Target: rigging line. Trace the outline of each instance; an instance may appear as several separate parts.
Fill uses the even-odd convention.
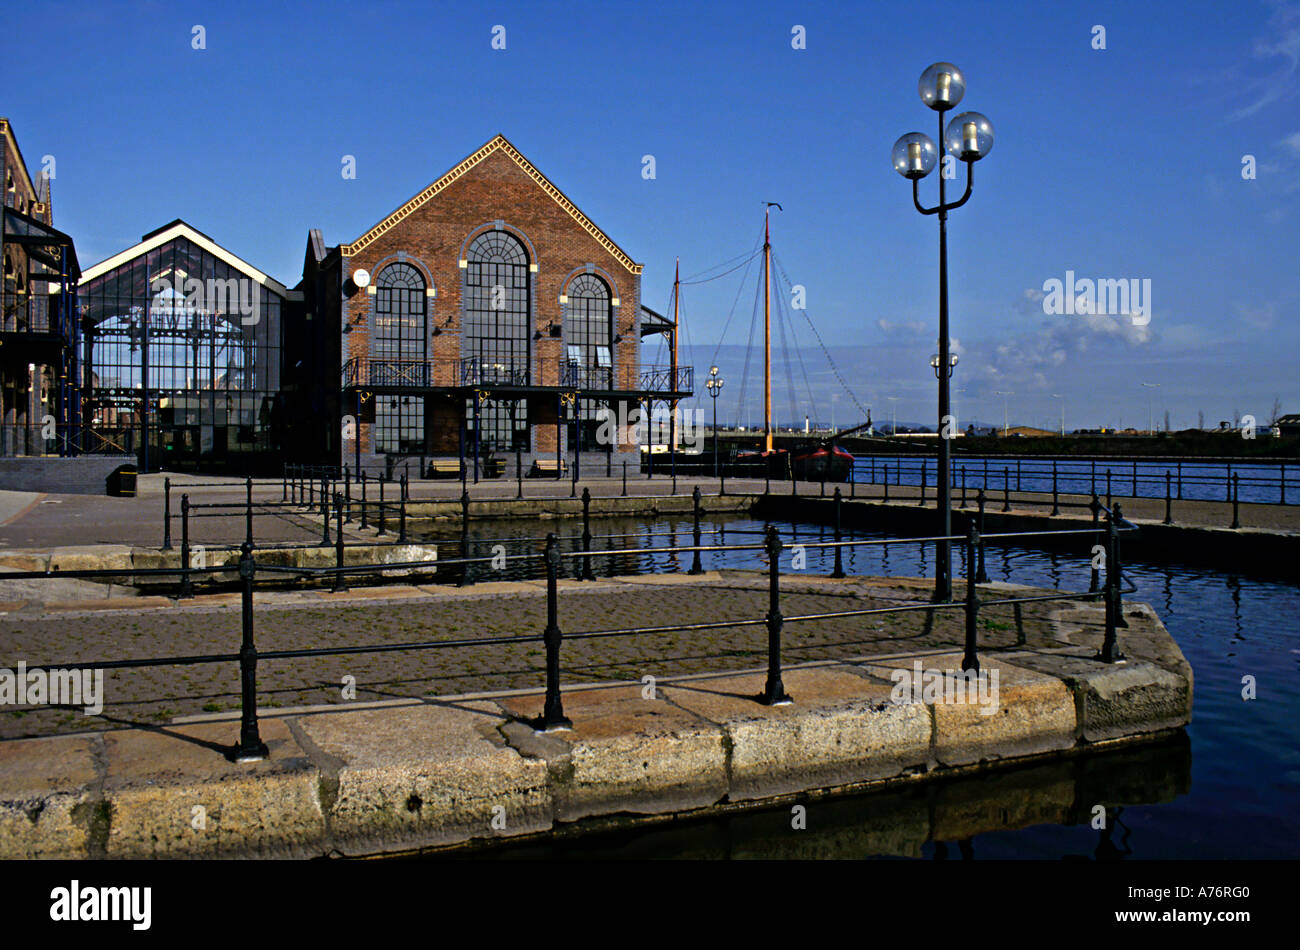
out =
[[[757,255],[761,248],[761,241],[756,249],[703,270],[681,281],[682,284],[697,284],[711,282],[732,273]],[[740,261],[727,270],[712,277],[699,279],[705,274],[720,267],[726,267],[736,261]]]
[[[796,345],[794,352],[798,362],[806,393],[807,393],[813,422],[818,422],[819,408],[818,402],[813,393],[806,367],[802,357],[802,348]],[[778,300],[782,301],[780,305],[782,317],[790,322],[790,334],[797,342],[798,336],[795,331],[793,316],[788,311],[793,308],[784,301],[782,295],[778,295]]]
[[[869,417],[869,409],[863,406],[845,380],[834,361],[820,334],[805,310],[804,316],[828,361],[834,375],[841,386],[850,397],[864,417]],[[788,287],[792,288],[792,284],[782,265],[773,254],[773,259],[777,266],[778,272]]]
[[[747,383],[753,351],[753,342],[758,316],[759,300],[761,295],[762,281],[756,281],[756,288],[751,313],[751,324],[745,352],[745,362],[742,376],[740,400],[737,406],[737,416],[736,427],[740,427],[740,416],[746,409]]]
[[[717,365],[717,356],[726,337],[726,333],[734,316],[739,299],[742,293],[754,260],[757,255],[753,255],[747,262],[745,271],[737,287],[737,291],[717,343],[711,357],[710,366]]]
[[[781,342],[782,360],[784,367],[787,385],[786,401],[793,427],[797,431],[797,406],[796,402],[797,394],[793,379],[789,345],[786,336],[786,329],[785,322],[781,318],[780,305],[778,301],[775,314],[777,329]],[[779,429],[774,422],[774,430]]]

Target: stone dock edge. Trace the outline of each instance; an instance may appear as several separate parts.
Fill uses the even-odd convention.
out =
[[[261,762],[235,763],[225,756],[239,726],[232,718],[0,742],[0,858],[294,858],[379,855],[480,846],[501,839],[525,840],[771,806],[790,799],[908,783],[1081,753],[1176,734],[1192,717],[1192,671],[1154,611],[1148,605],[1127,603],[1128,634],[1143,649],[1120,664],[1095,661],[1095,646],[1072,634],[1098,623],[1100,606],[1071,607],[1057,622],[1060,648],[985,653],[981,669],[998,674],[997,706],[955,702],[924,693],[899,702],[894,671],[921,668],[954,683],[961,653],[925,653],[812,663],[786,669],[783,683],[794,702],[770,708],[757,702],[765,674],[748,672],[564,689],[564,705],[573,729],[538,733],[529,724],[543,706],[540,693],[507,693],[384,704],[267,711],[260,732],[271,753]]]

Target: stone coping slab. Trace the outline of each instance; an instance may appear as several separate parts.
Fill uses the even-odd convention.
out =
[[[794,702],[769,708],[756,701],[765,676],[751,672],[565,690],[564,703],[573,728],[537,733],[529,721],[540,713],[543,697],[535,692],[330,711],[280,710],[260,722],[271,757],[256,763],[234,763],[222,754],[239,730],[233,719],[0,743],[0,857],[293,857],[389,853],[490,842],[498,838],[572,833],[595,823],[665,820],[762,805],[788,797],[913,782],[1019,760],[1038,761],[1168,734],[1190,720],[1191,678],[1144,659],[1108,666],[1064,649],[1061,653],[1024,651],[981,656],[984,671],[998,673],[997,714],[935,695],[899,696],[896,672],[917,669],[957,682],[961,655],[931,653],[820,663],[786,669],[782,681]],[[948,840],[966,837],[1002,812],[956,798],[929,819]],[[863,832],[889,853],[915,852],[920,814],[895,827],[877,822]],[[1081,807],[1065,786],[1014,811],[1030,822]]]

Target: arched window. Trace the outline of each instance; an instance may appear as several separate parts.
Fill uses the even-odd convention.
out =
[[[399,262],[388,265],[380,273],[376,282],[376,296],[370,356],[372,360],[423,360],[427,355],[426,310],[426,283],[420,271],[410,264]]]
[[[398,386],[423,386],[429,383],[426,281],[418,268],[404,262],[397,262],[384,267],[377,279],[370,354],[372,383]],[[425,404],[423,396],[376,396],[376,418],[375,450],[380,453],[418,454],[424,451],[425,435]]]
[[[462,360],[469,360],[467,377],[475,383],[529,385],[531,375],[530,359],[532,316],[529,260],[523,244],[508,232],[492,229],[473,239],[466,253]],[[494,400],[478,407],[479,440],[484,446],[512,449],[518,443],[527,448],[527,422],[523,401]],[[467,423],[472,430],[474,417],[471,403],[467,404]]]
[[[612,347],[611,294],[605,282],[592,274],[581,274],[571,280],[567,290],[564,317],[565,358],[570,367],[576,383],[584,388],[612,388]]]

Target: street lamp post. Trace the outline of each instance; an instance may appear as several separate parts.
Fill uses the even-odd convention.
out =
[[[1065,432],[1065,402],[1063,394],[1052,394],[1052,398],[1061,399],[1061,412],[1060,435],[1064,438]]]
[[[709,377],[706,381],[706,388],[712,401],[713,411],[713,438],[714,478],[718,477],[719,470],[718,451],[717,402],[723,387],[724,379],[718,375],[719,371],[718,366],[712,366],[709,373]]]
[[[1159,387],[1159,383],[1143,382],[1141,385],[1148,390],[1148,428],[1147,432],[1149,436],[1154,436],[1152,401],[1152,390]]]
[[[1006,438],[1008,433],[1009,426],[1008,421],[1008,412],[1007,397],[1015,393],[1007,391],[995,391],[994,395],[1000,395],[1003,397],[1004,409],[1004,420],[1003,437]]]
[[[896,405],[899,397],[895,396],[890,396],[886,399],[891,402],[891,424],[890,437],[892,438],[896,437],[896,418],[897,420]]]
[[[964,76],[952,63],[940,62],[927,67],[920,78],[918,90],[923,103],[938,113],[939,138],[948,152],[966,164],[966,187],[961,199],[950,203],[946,201],[945,176],[941,169],[939,183],[939,204],[932,208],[924,208],[919,201],[919,181],[933,170],[937,157],[936,144],[924,133],[912,132],[899,138],[892,149],[893,165],[900,175],[912,181],[914,206],[923,215],[938,214],[940,237],[939,260],[939,340],[938,367],[950,367],[948,373],[938,373],[939,461],[937,506],[941,517],[940,532],[944,538],[951,536],[951,472],[949,439],[942,437],[949,420],[950,380],[951,370],[948,302],[946,220],[948,212],[964,205],[971,195],[974,163],[988,154],[993,144],[993,129],[988,119],[978,112],[965,112],[955,117],[945,128],[944,117],[946,112],[959,104],[964,94]],[[935,594],[936,600],[951,600],[951,543],[945,540],[939,543]]]

